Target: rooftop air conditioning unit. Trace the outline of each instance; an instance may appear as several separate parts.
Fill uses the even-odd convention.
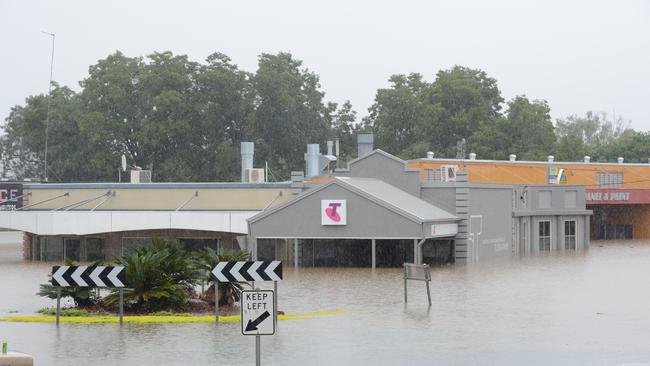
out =
[[[246,183],[264,183],[265,181],[265,174],[264,169],[258,168],[254,168],[250,169],[246,169],[245,173],[246,175]]]
[[[441,171],[441,180],[444,182],[455,182],[456,180],[456,174],[458,169],[458,165],[443,165],[440,167]]]

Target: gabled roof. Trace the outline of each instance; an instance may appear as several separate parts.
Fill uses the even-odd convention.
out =
[[[439,208],[394,186],[377,179],[371,178],[359,178],[337,177],[329,181],[275,207],[265,210],[254,216],[248,219],[249,223],[257,221],[309,196],[332,185],[336,185],[360,195],[374,202],[383,207],[399,214],[417,223],[459,221],[458,217]]]
[[[376,149],[371,152],[363,156],[354,159],[348,162],[347,169],[337,169],[337,172],[346,171],[350,171],[350,167],[354,164],[360,161],[368,158],[375,155],[381,155],[397,162],[403,165],[405,171],[415,171],[419,172],[419,169],[411,168],[407,167],[407,162],[398,157],[384,151],[380,149]]]

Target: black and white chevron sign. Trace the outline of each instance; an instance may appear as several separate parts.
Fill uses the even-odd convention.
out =
[[[234,282],[257,281],[282,281],[282,261],[238,261],[236,262],[220,262],[213,268],[212,273],[215,278],[220,282]]]
[[[56,287],[107,287],[111,288],[124,287],[125,279],[124,266],[54,266],[52,269],[52,285]]]

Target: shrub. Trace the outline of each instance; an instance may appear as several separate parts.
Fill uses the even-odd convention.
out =
[[[204,271],[207,275],[207,282],[212,284],[212,291],[207,291],[207,298],[212,302],[214,298],[214,279],[211,274],[211,271],[218,262],[231,261],[246,261],[250,260],[250,253],[244,251],[240,251],[230,254],[217,254],[217,252],[211,248],[205,248],[195,254],[196,266]],[[229,305],[240,299],[240,295],[244,284],[249,284],[246,282],[219,282],[220,301],[218,305]]]
[[[153,239],[151,247],[136,247],[132,253],[117,259],[117,263],[125,267],[127,289],[123,289],[125,305],[135,310],[147,311],[147,312],[177,308],[186,304],[188,297],[194,294],[194,286],[201,276],[201,272],[197,270],[191,255],[183,250],[182,245],[168,240]],[[119,301],[119,289],[114,289],[105,299],[107,304],[114,305]]]
[[[92,306],[96,304],[98,300],[93,289],[86,287],[55,287],[50,283],[40,284],[40,289],[38,293],[39,296],[55,299],[57,298],[57,289],[61,289],[61,298],[70,297],[74,301],[75,306],[82,307]],[[75,265],[75,262],[69,259],[65,259],[65,265],[70,266]],[[101,265],[101,260],[90,264],[94,266]]]

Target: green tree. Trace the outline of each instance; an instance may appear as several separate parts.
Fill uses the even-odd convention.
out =
[[[388,152],[399,156],[412,144],[416,142],[416,130],[420,121],[423,117],[424,107],[422,103],[422,91],[427,85],[420,74],[413,73],[408,75],[392,75],[389,80],[391,84],[389,88],[377,90],[374,103],[369,109],[369,114],[364,120],[364,124],[369,127],[375,136],[375,145]]]
[[[303,154],[308,143],[323,143],[330,134],[331,122],[330,111],[323,101],[324,93],[320,88],[319,79],[316,74],[302,67],[302,61],[295,59],[290,53],[280,53],[276,55],[262,54],[259,58],[258,69],[252,79],[253,86],[255,90],[255,111],[253,115],[253,133],[256,144],[256,163],[262,165],[266,159],[274,175],[287,180],[291,170],[301,170],[304,166]]]
[[[555,149],[556,140],[550,116],[550,109],[546,101],[531,101],[524,96],[518,96],[509,101],[505,118],[496,118],[489,122],[482,124],[479,130],[471,140],[472,149],[483,158],[496,159],[504,159],[511,153],[516,154],[521,160],[544,160],[546,156],[552,153]]]

